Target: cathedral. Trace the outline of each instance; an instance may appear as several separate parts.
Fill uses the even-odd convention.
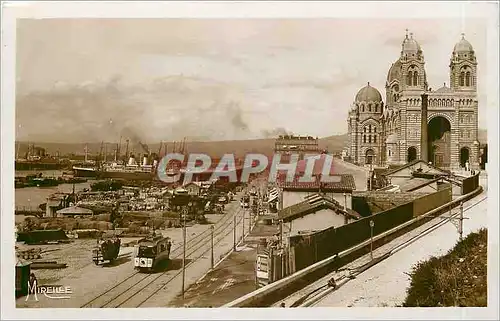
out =
[[[370,164],[381,166],[404,164],[417,159],[426,159],[437,167],[453,170],[463,167],[468,162],[472,168],[479,168],[477,77],[477,60],[472,46],[463,35],[452,50],[449,67],[449,87],[445,84],[437,90],[429,88],[426,76],[424,55],[421,47],[408,31],[402,43],[402,48],[399,59],[389,68],[385,88],[385,104],[380,92],[369,83],[358,92],[348,114],[348,135],[347,156],[350,161],[361,165]],[[426,129],[426,136],[421,136],[422,129]],[[422,107],[425,95],[425,108]],[[427,152],[422,152],[422,145]]]

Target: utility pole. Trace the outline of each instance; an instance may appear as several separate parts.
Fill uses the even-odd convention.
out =
[[[283,220],[280,220],[279,232],[280,234],[280,247],[283,247]]]
[[[211,225],[211,269],[214,269],[214,225]]]
[[[375,224],[374,224],[373,220],[370,220],[371,239],[370,248],[370,252],[371,260],[373,260],[373,229]]]
[[[182,298],[184,301],[185,297],[185,271],[186,263],[185,265],[186,253],[186,209],[184,205],[183,212],[183,255],[182,274]]]
[[[463,237],[463,222],[464,218],[463,213],[463,202],[461,202],[460,205],[460,212],[459,225],[458,229],[459,235],[459,240],[462,241]]]
[[[344,216],[345,216],[344,220],[344,224],[348,224],[347,206],[347,194],[345,193],[343,193],[344,199],[344,212],[345,212]]]
[[[243,209],[242,222],[242,243],[244,240],[245,226],[244,221],[245,223],[245,219],[246,209]]]
[[[251,232],[254,215],[253,212],[253,208],[249,213],[249,219],[248,234],[252,233]]]
[[[233,251],[236,252],[236,213],[233,217]]]

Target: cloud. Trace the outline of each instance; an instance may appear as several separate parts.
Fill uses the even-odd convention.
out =
[[[280,135],[293,135],[293,132],[289,131],[282,127],[278,127],[270,130],[262,130],[261,133],[264,138],[275,138]]]

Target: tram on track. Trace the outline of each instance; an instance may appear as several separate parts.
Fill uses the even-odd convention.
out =
[[[171,247],[171,242],[169,237],[165,237],[160,234],[153,234],[149,236],[138,241],[136,256],[134,260],[134,265],[135,269],[141,272],[150,272],[155,271],[158,267],[161,262],[165,263],[169,258]]]

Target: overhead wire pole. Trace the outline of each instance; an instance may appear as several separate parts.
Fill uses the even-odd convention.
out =
[[[182,274],[182,298],[184,301],[185,297],[185,271],[186,263],[185,265],[186,253],[186,209],[184,206],[183,213],[183,255]]]
[[[463,213],[464,212],[463,207],[463,202],[461,202],[460,205],[460,211],[459,224],[458,228],[459,236],[459,240],[462,241],[463,239],[463,222],[464,218]]]
[[[211,225],[211,267],[213,270],[214,266],[214,225]]]
[[[241,238],[242,242],[244,241],[245,227],[245,216],[246,210],[244,207],[242,217],[242,234]]]
[[[236,251],[236,213],[233,217],[233,251],[237,252]]]

